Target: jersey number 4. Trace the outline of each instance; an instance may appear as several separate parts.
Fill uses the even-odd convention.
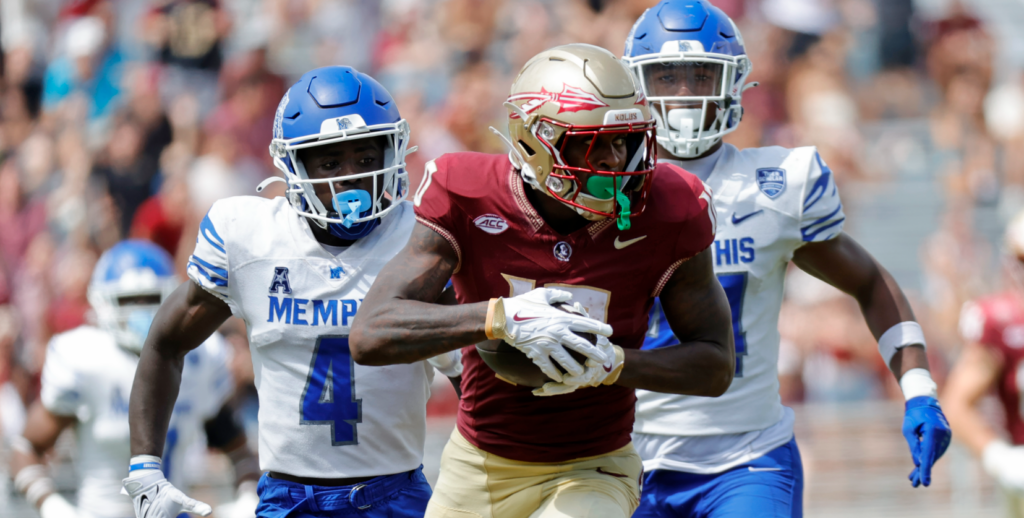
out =
[[[300,403],[300,425],[330,425],[331,429],[332,446],[351,445],[358,444],[357,423],[361,423],[361,400],[355,399],[354,363],[350,355],[348,338],[340,336],[320,336],[313,351],[313,357]]]

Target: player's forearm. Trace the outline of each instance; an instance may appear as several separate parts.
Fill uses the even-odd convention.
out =
[[[910,304],[897,283],[878,261],[852,238],[844,233],[831,240],[806,244],[795,251],[793,260],[801,269],[848,294],[855,298],[859,304],[866,322],[876,341],[897,324],[915,320]],[[900,344],[912,346],[901,348],[888,364],[897,379],[910,369],[919,368],[928,369],[927,361],[922,347],[914,347],[910,344]]]
[[[980,457],[986,446],[992,441],[998,438],[996,432],[989,426],[988,421],[973,405],[956,397],[951,397],[947,391],[942,400],[943,408],[956,439],[963,443],[976,455]]]
[[[443,353],[487,340],[485,327],[488,304],[486,302],[453,306],[447,306],[410,300],[393,299],[368,311],[362,311],[353,324],[349,341],[351,354],[356,363],[375,366],[421,361]]]
[[[896,282],[885,269],[878,265],[877,273],[873,276],[868,288],[855,295],[860,306],[866,322],[876,340],[880,339],[884,333],[901,322],[915,321],[914,314],[906,297]],[[908,370],[916,368],[929,369],[928,362],[923,344],[906,346],[898,350],[888,365],[898,381]]]
[[[623,370],[616,384],[632,388],[641,389],[664,393],[713,397],[721,396],[731,384],[735,367],[735,358],[730,352],[734,345],[699,341],[651,350],[625,350],[625,360]]]
[[[183,365],[183,357],[164,355],[152,348],[146,346],[142,353],[133,383],[129,405],[129,418],[132,455],[150,455],[161,457],[169,422],[179,390]]]

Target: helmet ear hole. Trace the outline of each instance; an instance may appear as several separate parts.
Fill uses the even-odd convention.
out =
[[[520,148],[525,152],[528,157],[533,157],[536,153],[533,149],[522,140],[518,141]]]

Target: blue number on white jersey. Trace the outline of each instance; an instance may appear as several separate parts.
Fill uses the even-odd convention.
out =
[[[735,377],[743,377],[743,357],[748,354],[745,333],[741,327],[744,292],[746,288],[747,272],[721,274],[717,276],[726,294],[730,306],[734,337],[736,360]],[[642,349],[646,350],[659,348],[678,344],[679,340],[673,334],[666,318],[660,299],[656,299],[649,316],[650,320],[649,328]]]
[[[747,282],[747,272],[739,272],[716,275],[725,292],[730,306],[734,338],[736,361],[735,377],[743,377],[743,357],[748,354],[745,334],[741,327],[742,319],[743,300]]]
[[[347,337],[337,336],[324,336],[319,338],[315,347],[313,359],[301,400],[301,425],[331,425],[332,446],[358,444],[356,424],[361,422],[361,400],[355,399],[355,383],[352,375],[354,363],[351,357]]]

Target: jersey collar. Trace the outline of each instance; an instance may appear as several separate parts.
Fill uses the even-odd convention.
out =
[[[683,169],[693,174],[705,182],[706,182],[713,172],[715,167],[723,155],[727,147],[732,147],[731,144],[725,143],[713,153],[707,156],[695,159],[687,160],[681,160],[673,158],[659,158],[658,162],[674,165]]]

